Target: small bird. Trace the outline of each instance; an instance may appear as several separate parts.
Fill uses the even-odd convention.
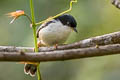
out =
[[[45,46],[51,46],[63,44],[68,38],[71,32],[73,31],[77,32],[76,25],[77,27],[77,23],[74,17],[68,14],[64,14],[64,15],[59,16],[49,21],[44,23],[38,28],[37,33],[38,42],[38,46],[44,45]],[[37,69],[37,65],[29,64],[25,64],[24,68],[24,72],[27,74],[30,74],[31,76],[35,76],[36,71]]]
[[[119,9],[120,9],[120,0],[111,0],[111,3]]]

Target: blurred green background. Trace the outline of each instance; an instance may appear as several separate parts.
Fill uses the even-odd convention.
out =
[[[82,59],[66,61],[50,62],[41,63],[40,67],[43,80],[120,80],[120,64],[119,60],[120,55],[113,55],[115,56],[110,56],[98,57]],[[71,43],[91,37],[113,32],[118,31],[120,30],[120,10],[114,7],[110,2],[110,0],[78,0],[78,3],[75,3],[72,10],[69,14],[73,15],[76,19],[78,24],[77,28],[79,32],[78,34],[77,34],[73,32],[69,38],[67,42],[67,43]],[[20,10],[24,10],[30,16],[29,0],[0,0],[0,45],[3,46],[34,46],[32,30],[29,26],[29,22],[25,17],[21,17],[14,22],[13,24],[9,24],[12,18],[8,18],[5,14],[13,11]],[[53,16],[69,8],[69,1],[71,0],[34,0],[35,8],[35,13],[36,21],[38,22],[41,20],[48,18],[49,16]],[[25,65],[14,62],[0,62],[0,80],[37,80],[37,77],[32,78],[29,76],[24,74],[23,68],[24,66]]]

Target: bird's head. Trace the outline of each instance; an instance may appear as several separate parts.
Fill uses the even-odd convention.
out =
[[[56,20],[60,20],[63,25],[67,25],[67,26],[72,28],[75,32],[77,32],[76,25],[77,27],[77,23],[74,17],[70,15],[66,14],[60,16],[54,19]]]

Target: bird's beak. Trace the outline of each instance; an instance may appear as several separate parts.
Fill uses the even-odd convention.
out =
[[[77,33],[79,32],[77,30],[74,26],[73,30]]]

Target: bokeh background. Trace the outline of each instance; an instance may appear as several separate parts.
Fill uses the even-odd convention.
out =
[[[66,61],[48,62],[43,62],[40,67],[43,80],[120,80],[120,55],[114,55],[110,56],[98,57],[82,59]],[[91,37],[113,32],[118,31],[120,30],[120,10],[114,7],[110,2],[110,0],[78,0],[78,3],[75,3],[72,10],[69,14],[73,15],[76,19],[78,24],[77,28],[79,32],[78,34],[77,34],[73,32],[69,38],[67,42],[67,43],[71,43]],[[20,10],[24,10],[30,16],[29,0],[0,0],[0,45],[3,46],[34,46],[32,30],[29,26],[29,22],[25,17],[21,17],[14,22],[13,24],[9,24],[12,18],[8,18],[5,14],[13,11]],[[70,0],[34,0],[36,21],[38,22],[47,18],[50,16],[53,16],[69,8],[69,4]],[[37,77],[32,78],[31,76],[25,75],[23,69],[24,65],[14,62],[0,62],[0,80],[37,80]]]

